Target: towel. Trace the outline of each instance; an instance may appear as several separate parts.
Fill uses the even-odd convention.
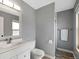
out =
[[[66,41],[68,41],[68,29],[62,29],[61,32],[61,40]]]

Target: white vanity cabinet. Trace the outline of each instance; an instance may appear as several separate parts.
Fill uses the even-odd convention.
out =
[[[34,48],[35,44],[32,42],[29,43],[20,45],[5,52],[1,53],[0,54],[0,59],[30,59],[30,53],[33,48]]]
[[[30,52],[27,52],[27,51],[23,53],[18,56],[18,59],[30,59]]]
[[[12,51],[7,52],[0,54],[0,59],[30,59],[30,51],[28,50],[23,51],[19,51],[19,54],[16,50],[16,52],[12,50]]]
[[[9,59],[18,59],[17,56],[14,56]]]

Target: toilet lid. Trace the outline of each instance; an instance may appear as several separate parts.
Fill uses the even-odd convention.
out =
[[[39,49],[34,49],[33,48],[32,53],[39,56],[44,55],[44,51]]]

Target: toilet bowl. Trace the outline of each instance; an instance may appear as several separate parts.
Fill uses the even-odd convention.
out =
[[[42,58],[45,54],[43,50],[35,48],[35,49],[32,50],[32,59],[42,59]]]

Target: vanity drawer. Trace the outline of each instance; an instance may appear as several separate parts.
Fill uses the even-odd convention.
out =
[[[11,50],[11,51],[0,54],[0,59],[13,59],[11,58],[16,59],[16,52],[13,50]]]
[[[31,50],[34,48],[34,43],[32,42],[29,43],[30,42],[25,43],[14,48],[8,49],[10,50],[2,49],[2,51],[5,51],[1,53],[0,54],[0,59],[30,59],[30,54]]]
[[[14,56],[9,59],[18,59],[17,56]]]
[[[18,59],[30,59],[30,52],[26,51],[27,52],[24,52],[19,55],[18,54]]]

